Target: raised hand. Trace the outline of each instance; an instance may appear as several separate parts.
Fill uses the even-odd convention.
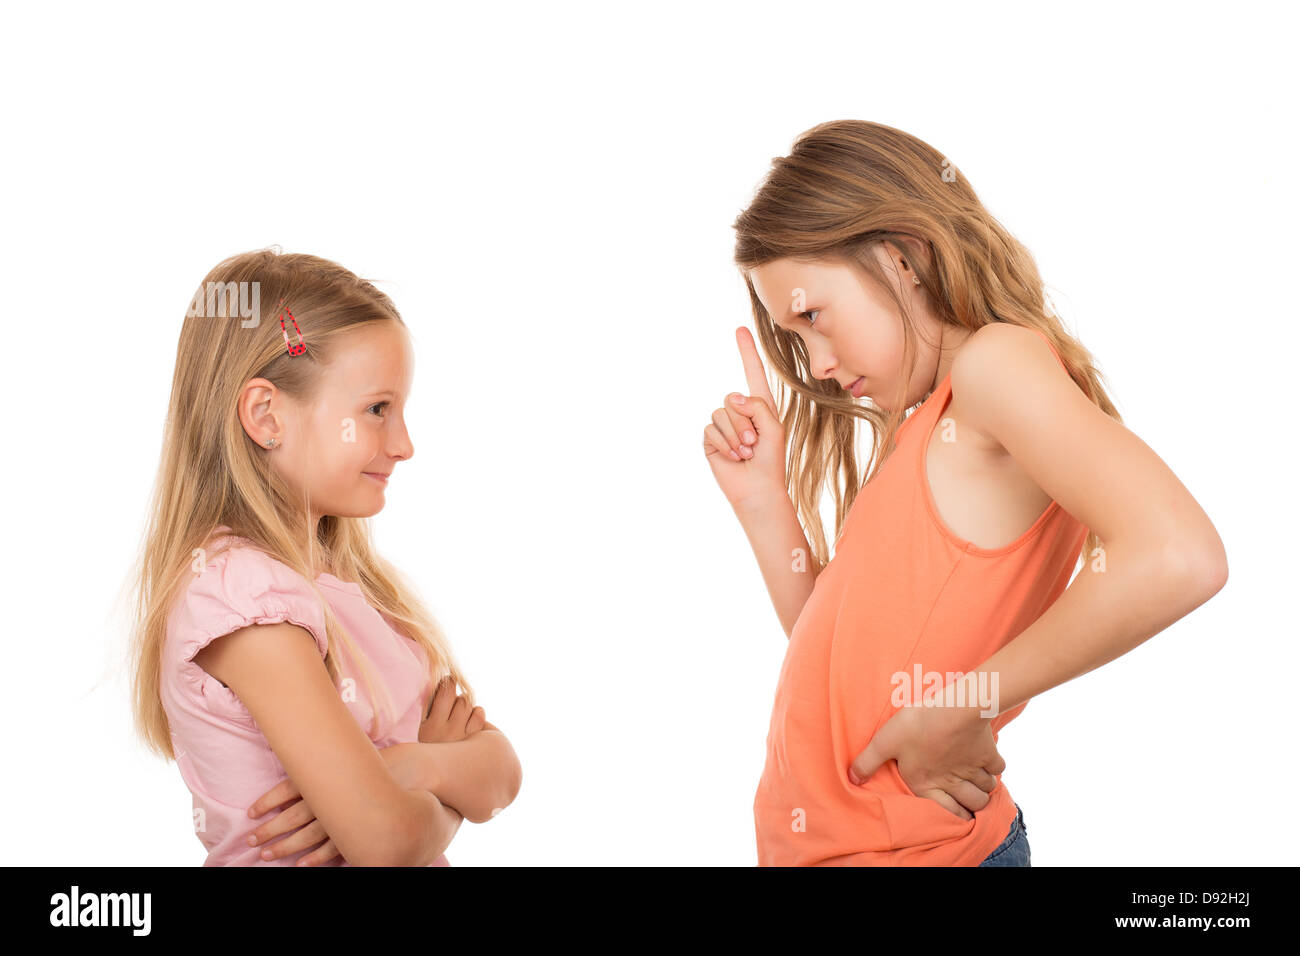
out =
[[[707,460],[718,484],[727,499],[734,506],[775,493],[786,495],[785,466],[785,433],[777,414],[775,401],[769,389],[765,371],[754,340],[748,329],[742,326],[735,331],[747,383],[748,394],[731,393],[724,400],[724,406],[714,410],[711,424],[705,428],[703,444]]]

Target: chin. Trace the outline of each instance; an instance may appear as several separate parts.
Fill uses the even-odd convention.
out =
[[[383,504],[377,506],[361,507],[352,507],[344,509],[333,510],[328,513],[335,517],[344,518],[366,518],[371,517],[377,514],[383,509]]]

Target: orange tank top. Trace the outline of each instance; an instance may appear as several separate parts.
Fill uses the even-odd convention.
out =
[[[855,498],[829,560],[795,623],[779,677],[766,745],[766,761],[753,804],[759,865],[975,866],[1004,840],[1016,815],[1015,803],[1000,779],[987,805],[966,821],[929,798],[912,795],[891,758],[859,787],[847,777],[850,763],[896,710],[891,701],[901,672],[917,687],[917,675],[971,671],[1038,619],[1070,583],[1088,529],[1053,500],[1030,528],[1007,546],[986,550],[960,538],[943,523],[925,478],[925,454],[951,396],[950,373],[898,429],[895,449]],[[1023,703],[990,721],[994,736],[1025,708]]]

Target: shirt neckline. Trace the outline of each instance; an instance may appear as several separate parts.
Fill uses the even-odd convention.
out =
[[[315,579],[317,583],[322,583],[362,596],[363,592],[359,584],[344,580],[329,572],[320,572]],[[220,525],[215,530],[212,541],[218,542],[227,538],[239,541],[247,541],[247,539],[233,533],[228,526]]]

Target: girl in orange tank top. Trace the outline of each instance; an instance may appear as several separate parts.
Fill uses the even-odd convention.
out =
[[[1142,589],[1124,570],[1151,565],[1127,560],[1119,573],[1095,574],[1108,549],[1130,555],[1162,545],[1154,522],[1101,544],[1100,533],[1135,522],[1119,486],[1184,497],[1182,514],[1204,513],[1149,448],[1135,449],[1082,346],[1071,338],[1049,308],[1031,255],[984,209],[966,179],[930,146],[901,131],[869,122],[825,123],[803,134],[772,171],[738,221],[736,258],[749,290],[759,342],[790,396],[778,402],[748,330],[737,330],[751,395],[729,397],[704,433],[711,470],[749,535],[789,642],[777,685],[753,809],[759,865],[1029,865],[1024,819],[1002,780],[996,737],[1034,695],[1128,651],[1146,636],[1110,588]],[[1206,601],[1227,579],[1222,545],[1207,517],[1175,529],[1194,560],[1151,587],[1150,615],[1170,621],[1190,610],[1171,596],[1191,592]],[[837,539],[830,559],[818,512],[821,486],[838,478]],[[858,482],[856,427],[865,418],[876,440],[865,482]],[[1056,607],[1078,569],[1080,579]]]

